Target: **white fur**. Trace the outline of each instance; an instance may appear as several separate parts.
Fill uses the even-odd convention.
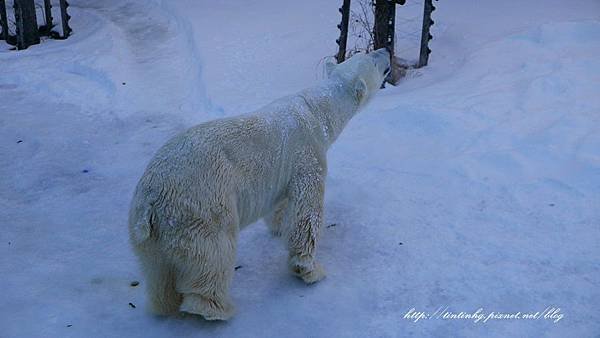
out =
[[[158,314],[169,314],[181,311],[198,314],[209,320],[224,320],[231,317],[234,309],[228,294],[228,290],[234,271],[237,236],[240,229],[264,216],[274,234],[286,236],[289,249],[289,262],[292,272],[309,284],[324,278],[325,272],[315,260],[316,245],[323,215],[323,200],[326,171],[326,152],[348,122],[380,87],[389,67],[389,55],[384,49],[370,54],[357,54],[342,64],[329,67],[329,79],[316,86],[278,100],[250,114],[208,122],[194,127],[173,138],[159,150],[148,166],[137,187],[131,205],[129,224],[131,242],[143,268],[152,309]]]

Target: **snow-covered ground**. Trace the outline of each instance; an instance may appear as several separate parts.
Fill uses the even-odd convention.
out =
[[[599,1],[440,1],[436,5],[430,66],[411,73],[399,86],[386,88],[351,123],[330,151],[326,199],[326,223],[318,252],[329,278],[308,287],[287,272],[285,247],[260,223],[242,231],[232,295],[239,311],[228,323],[210,323],[194,317],[156,318],[145,311],[144,281],[128,243],[126,220],[132,190],[152,154],[173,134],[205,120],[244,113],[322,79],[322,57],[334,54],[339,1],[289,1],[261,0],[211,2],[188,0],[72,0],[74,36],[65,41],[48,41],[20,52],[11,51],[0,41],[0,282],[0,337],[368,337],[445,336],[596,337],[600,334],[600,16]],[[491,319],[483,321],[438,318],[433,315],[440,308],[455,312],[540,313],[549,307],[560,308],[561,319]],[[411,308],[432,316],[418,321],[404,318]]]

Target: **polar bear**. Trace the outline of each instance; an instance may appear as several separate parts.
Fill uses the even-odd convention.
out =
[[[285,236],[289,250],[289,265],[293,273],[307,283],[314,283],[324,278],[325,272],[315,258],[317,240],[323,217],[323,202],[326,171],[326,152],[348,122],[381,86],[390,69],[390,55],[384,48],[368,54],[357,54],[339,65],[327,64],[328,78],[318,85],[278,100],[249,114],[207,122],[191,128],[168,141],[156,154],[147,167],[136,188],[131,205],[129,219],[130,240],[145,275],[150,306],[156,314],[171,314],[180,311],[201,315],[208,320],[225,320],[231,317],[234,309],[228,291],[233,276],[238,232],[245,226],[263,217],[274,234]]]

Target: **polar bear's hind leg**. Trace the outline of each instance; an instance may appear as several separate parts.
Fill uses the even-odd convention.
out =
[[[284,217],[288,204],[288,200],[289,199],[285,198],[277,204],[274,210],[271,214],[264,218],[265,222],[271,231],[274,236],[278,237],[282,236],[283,232],[283,225]]]
[[[174,267],[163,258],[159,257],[154,253],[158,251],[152,250],[153,254],[148,254],[142,253],[141,256],[147,284],[146,288],[149,300],[151,311],[156,314],[161,315],[170,315],[177,312],[182,301],[181,294],[177,293],[175,287],[175,280],[176,276]]]
[[[234,307],[229,297],[229,288],[234,272],[236,240],[236,234],[223,230],[196,238],[202,243],[191,243],[194,252],[186,253],[186,257],[180,258],[177,282],[177,291],[183,294],[183,301],[180,307],[180,311],[200,315],[207,320],[227,320],[234,314]]]

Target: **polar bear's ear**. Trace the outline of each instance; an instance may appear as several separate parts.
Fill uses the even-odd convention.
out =
[[[329,78],[331,74],[336,66],[336,63],[334,62],[330,59],[328,59],[327,61],[326,59],[325,66],[326,76]]]
[[[363,103],[367,96],[367,92],[368,90],[366,82],[362,79],[359,78],[355,83],[354,90],[357,99],[359,104]]]

